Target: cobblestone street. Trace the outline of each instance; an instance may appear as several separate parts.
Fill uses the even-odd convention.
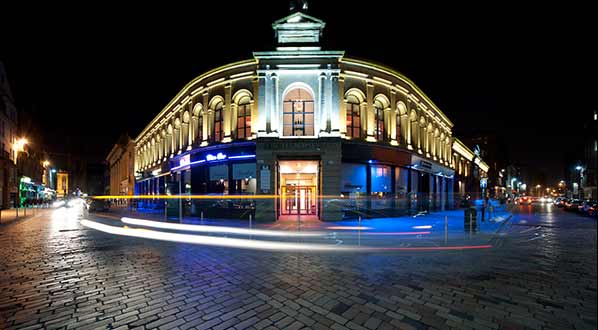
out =
[[[37,214],[32,218],[0,227],[0,328],[19,329],[229,329],[460,329],[596,329],[597,316],[596,273],[596,221],[551,207],[522,207],[492,240],[493,248],[481,250],[359,253],[341,252],[327,253],[277,252],[214,247],[116,236],[82,227],[77,219],[60,216],[49,210]]]

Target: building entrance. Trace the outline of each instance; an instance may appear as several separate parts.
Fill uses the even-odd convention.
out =
[[[318,212],[318,161],[280,161],[279,166],[279,171],[280,175],[279,186],[280,196],[279,215],[306,215],[317,216]]]

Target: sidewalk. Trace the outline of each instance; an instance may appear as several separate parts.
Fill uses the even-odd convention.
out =
[[[5,209],[0,211],[0,225],[8,224],[16,220],[21,220],[26,219],[38,214],[42,211],[48,209],[40,208],[29,208],[25,209],[21,208],[18,209],[18,218],[17,215],[17,209],[12,208],[10,209]]]

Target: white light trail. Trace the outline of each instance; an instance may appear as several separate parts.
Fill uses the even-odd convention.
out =
[[[265,230],[231,227],[221,226],[199,225],[195,225],[174,223],[170,223],[140,219],[124,217],[120,220],[126,224],[148,227],[164,229],[180,230],[198,232],[204,232],[247,235],[275,237],[318,237],[325,236],[325,233],[317,232],[299,232],[285,231]]]
[[[342,251],[349,251],[360,250],[356,247],[329,245],[321,244],[297,243],[264,241],[244,239],[219,237],[172,233],[143,229],[136,229],[111,226],[87,220],[82,220],[81,224],[86,227],[111,234],[125,236],[151,239],[174,242],[207,245],[225,247],[280,251],[319,251],[323,252]]]

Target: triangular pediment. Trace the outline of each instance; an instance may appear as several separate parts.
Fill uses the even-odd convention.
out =
[[[278,44],[283,44],[287,45],[292,44],[298,45],[305,44],[309,44],[311,45],[319,43],[320,38],[326,22],[301,12],[295,12],[287,16],[276,21],[272,24]]]
[[[325,22],[312,16],[306,14],[302,12],[296,12],[289,15],[274,22],[273,25],[274,29],[278,25],[291,23],[289,24],[304,23],[313,24],[321,24],[323,28]]]

